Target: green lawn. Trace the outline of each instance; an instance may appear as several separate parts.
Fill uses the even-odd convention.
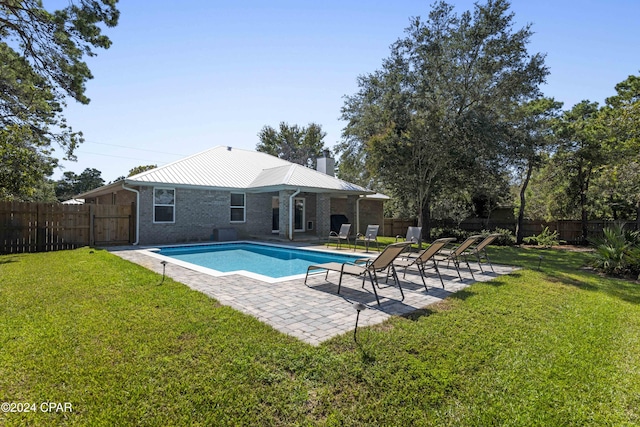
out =
[[[348,333],[315,348],[282,334],[255,319],[223,306],[195,291],[103,251],[85,248],[73,251],[0,257],[0,402],[37,403],[37,413],[0,413],[0,425],[204,425],[435,425],[518,425],[563,426],[640,425],[640,284],[600,277],[581,269],[586,255],[559,251],[492,248],[493,261],[522,266],[515,274],[469,287],[441,303],[407,317],[396,317],[377,327],[359,329],[357,345]],[[73,412],[41,412],[41,402],[71,403]]]

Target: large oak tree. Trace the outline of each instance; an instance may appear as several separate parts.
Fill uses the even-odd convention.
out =
[[[548,74],[543,55],[527,53],[527,45],[532,34],[529,24],[518,30],[513,29],[514,15],[509,12],[509,2],[502,0],[489,0],[484,4],[476,3],[473,11],[457,15],[452,6],[442,1],[433,6],[427,20],[413,18],[405,36],[391,46],[391,55],[384,61],[381,69],[358,78],[359,92],[347,97],[342,110],[342,118],[347,121],[338,150],[341,154],[341,163],[351,167],[351,179],[357,178],[353,172],[360,166],[362,180],[379,179],[387,191],[413,205],[426,238],[430,232],[430,203],[447,183],[476,181],[481,171],[495,171],[502,160],[503,144],[507,137],[507,118],[518,104],[540,96],[539,87]]]

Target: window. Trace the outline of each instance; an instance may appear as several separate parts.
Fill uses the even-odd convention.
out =
[[[245,198],[245,193],[231,193],[230,208],[230,222],[245,222],[246,217],[245,216],[246,209]]]
[[[166,188],[154,188],[154,223],[171,223],[175,222],[175,190]]]
[[[294,231],[298,231],[305,232],[304,226],[305,222],[305,198],[294,198]]]

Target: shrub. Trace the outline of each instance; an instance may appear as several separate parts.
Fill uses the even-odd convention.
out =
[[[508,229],[496,228],[494,231],[482,230],[481,234],[485,237],[491,234],[498,233],[501,235],[491,244],[498,246],[511,246],[515,244],[516,240],[514,235],[512,231]]]
[[[603,230],[603,237],[595,239],[591,242],[595,245],[595,251],[593,255],[592,262],[593,267],[607,274],[622,276],[626,276],[631,275],[635,277],[640,277],[640,232],[636,231],[625,231],[624,225],[620,224],[613,227],[608,227]]]
[[[461,229],[444,227],[445,228],[433,228],[431,237],[435,240],[436,239],[448,237],[455,237],[459,243],[472,235],[480,234],[484,237],[494,233],[498,233],[501,235],[491,245],[504,246],[515,245],[515,238],[512,232],[507,229],[496,228],[495,231],[483,230],[480,233],[467,231]]]
[[[549,248],[553,246],[559,245],[561,243],[565,243],[561,239],[560,241],[558,232],[556,231],[551,232],[546,225],[540,234],[524,238],[523,241],[528,244],[533,244],[544,247]]]
[[[459,242],[463,241],[473,233],[457,228],[442,227],[444,228],[433,228],[431,236],[434,240],[441,238],[453,237],[457,239],[458,243]]]

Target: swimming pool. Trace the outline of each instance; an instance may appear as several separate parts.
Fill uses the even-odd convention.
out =
[[[305,274],[309,265],[331,262],[353,262],[364,257],[360,255],[341,254],[316,250],[295,248],[260,243],[246,242],[164,247],[153,251],[157,255],[179,265],[214,275],[240,274],[272,283],[291,279]]]

